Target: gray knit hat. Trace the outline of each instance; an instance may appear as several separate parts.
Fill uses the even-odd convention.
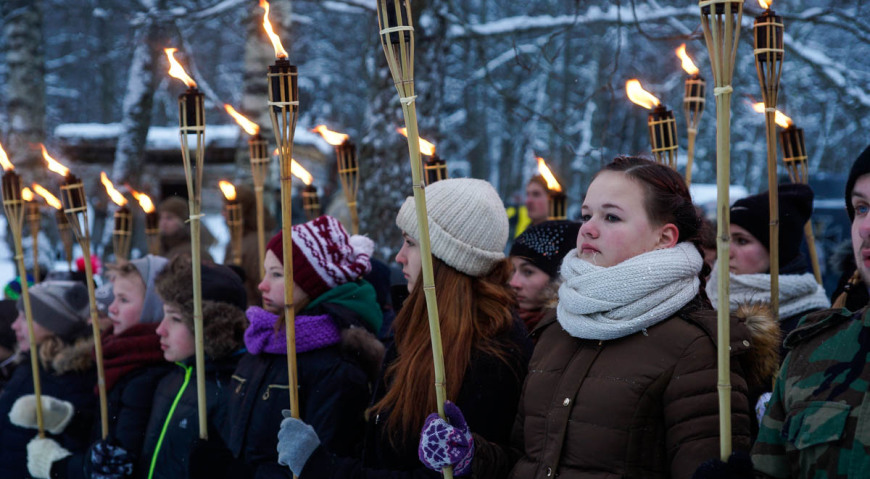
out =
[[[508,218],[502,201],[493,187],[486,181],[468,178],[458,178],[439,181],[427,186],[425,190],[428,214],[431,249],[433,255],[456,270],[475,277],[487,274],[498,261],[504,259],[504,250],[508,237]],[[418,225],[413,197],[407,197],[396,218],[397,227],[419,242]]]
[[[156,291],[154,284],[156,277],[168,263],[168,259],[163,257],[149,254],[141,258],[131,260],[130,263],[136,268],[142,279],[146,287],[142,311],[140,318],[140,323],[159,323],[163,318],[163,303]]]
[[[89,300],[87,287],[79,281],[46,281],[29,288],[30,303],[34,321],[40,325],[63,339],[68,340],[72,338],[87,326],[87,320],[89,316]],[[23,310],[22,299],[18,300],[18,309]]]

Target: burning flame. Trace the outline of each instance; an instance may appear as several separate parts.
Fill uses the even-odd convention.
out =
[[[9,161],[8,157],[0,144],[0,163],[4,171],[10,171],[14,169],[14,165]]]
[[[288,58],[289,55],[283,47],[280,39],[274,31],[268,18],[269,14],[269,3],[265,0],[260,0],[259,6],[265,10],[263,24],[265,30],[271,41],[276,54],[276,59]]]
[[[660,102],[655,96],[643,89],[638,79],[631,79],[626,82],[626,92],[630,100],[634,103],[647,109],[651,109],[655,106],[659,106]]]
[[[151,213],[155,211],[155,207],[152,201],[148,195],[139,192],[132,188],[129,184],[125,183],[125,187],[129,190],[132,196],[138,201],[140,206],[145,213]]]
[[[778,110],[776,110],[775,115],[775,120],[776,124],[783,128],[790,128],[793,124],[793,120]],[[765,113],[765,107],[763,102],[757,102],[752,105],[754,110],[759,113]]]
[[[228,104],[224,104],[225,110],[232,116],[242,129],[244,129],[249,135],[253,136],[259,133],[260,126],[250,120],[235,110],[232,106]]]
[[[28,187],[24,187],[21,191],[21,195],[23,200],[26,201],[33,201],[34,197],[34,193]]]
[[[692,60],[686,52],[686,45],[682,44],[676,51],[677,56],[681,59],[682,67],[687,74],[693,75],[698,74],[699,70]]]
[[[546,164],[543,158],[537,157],[538,166],[538,170],[540,174],[544,179],[546,181],[548,190],[557,192],[561,192],[562,188],[551,171]]]
[[[772,2],[772,0],[759,0],[758,2],[761,7],[765,9],[769,9]]]
[[[42,150],[42,154],[47,163],[49,170],[59,174],[62,176],[67,176],[69,173],[69,169],[51,157],[48,153],[44,145],[40,144]]]
[[[302,181],[306,186],[312,184],[313,178],[311,174],[294,159],[291,159],[291,173]]]
[[[192,88],[196,87],[195,81],[187,74],[183,68],[174,57],[174,54],[177,50],[177,48],[165,48],[164,51],[168,58],[170,64],[169,75],[184,82],[187,87]]]
[[[39,184],[33,183],[32,186],[35,192],[44,198],[44,199],[48,205],[58,210],[62,209],[62,205],[58,198],[56,197],[46,189]]]
[[[345,142],[349,137],[349,135],[333,131],[328,129],[326,125],[319,125],[312,129],[312,131],[320,133],[326,142],[333,146],[338,146]]]
[[[229,201],[234,201],[236,198],[236,191],[234,186],[229,182],[222,179],[219,183],[219,187],[225,197]]]
[[[124,206],[127,204],[127,200],[119,191],[115,189],[112,183],[107,176],[105,172],[101,172],[100,179],[101,177],[101,182],[104,186],[108,194],[114,203],[115,203],[119,206]]]
[[[436,148],[434,144],[422,138],[419,138],[420,150],[422,154],[427,156],[431,156],[435,154]],[[406,137],[408,136],[407,132],[407,128],[397,128],[397,132],[401,134]]]

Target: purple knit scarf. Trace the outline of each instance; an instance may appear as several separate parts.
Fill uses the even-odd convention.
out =
[[[259,307],[253,306],[247,310],[246,314],[250,324],[245,333],[244,338],[248,352],[252,354],[259,354],[263,352],[273,354],[286,354],[286,336],[283,328],[277,331],[275,326],[278,316]],[[298,353],[314,350],[339,343],[341,339],[340,331],[328,315],[320,315],[316,316],[295,316],[296,349]]]

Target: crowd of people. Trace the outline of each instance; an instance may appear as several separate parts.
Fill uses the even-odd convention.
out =
[[[547,220],[546,184],[534,177],[527,187],[530,226],[510,242],[505,206],[490,183],[475,179],[446,179],[425,187],[435,295],[424,284],[422,240],[413,198],[407,198],[396,215],[397,263],[407,284],[395,302],[370,238],[349,234],[337,219],[326,215],[292,227],[292,255],[285,255],[282,233],[273,235],[259,259],[255,229],[246,231],[243,264],[230,267],[204,259],[201,265],[205,414],[199,412],[190,238],[184,225],[187,205],[173,197],[160,205],[163,252],[109,266],[97,295],[103,333],[97,349],[91,334],[89,292],[84,281],[48,279],[29,287],[32,329],[28,327],[20,294],[9,288],[0,313],[0,477],[11,478],[437,478],[446,467],[456,476],[481,478],[692,477],[859,477],[870,465],[861,413],[869,395],[870,314],[864,300],[870,275],[870,146],[853,164],[845,194],[857,271],[846,273],[833,303],[810,271],[801,248],[805,223],[811,219],[813,192],[807,185],[779,185],[779,310],[771,308],[768,191],[744,198],[730,206],[730,301],[717,297],[718,270],[710,255],[711,226],[693,203],[685,180],[671,168],[639,157],[618,157],[596,174],[584,196],[579,221]],[[721,458],[717,343],[730,345],[731,457]],[[436,300],[444,360],[444,383],[436,382],[427,301]],[[295,333],[298,411],[290,411],[286,324],[292,318]],[[102,350],[108,422],[101,419],[94,349]],[[717,337],[717,308],[729,308],[731,338]],[[285,261],[292,262],[293,298],[285,298]],[[436,387],[447,392],[443,418],[437,414]],[[41,414],[38,419],[34,379],[40,387]]]

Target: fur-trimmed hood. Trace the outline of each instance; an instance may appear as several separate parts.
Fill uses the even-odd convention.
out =
[[[62,343],[58,340],[43,343],[38,347],[40,362],[44,368],[54,374],[59,375],[70,373],[83,373],[93,368],[95,364],[94,340],[89,336],[84,336],[77,339],[71,344]]]
[[[343,354],[356,358],[359,362],[366,372],[370,380],[374,380],[378,376],[385,354],[385,348],[382,342],[372,333],[361,327],[352,327],[341,330],[341,347]]]
[[[746,378],[750,387],[764,383],[769,385],[771,378],[775,376],[781,363],[780,348],[782,341],[780,326],[771,310],[770,303],[764,302],[741,303],[733,314],[738,320],[746,325],[751,337],[751,347],[747,355],[744,359]]]

